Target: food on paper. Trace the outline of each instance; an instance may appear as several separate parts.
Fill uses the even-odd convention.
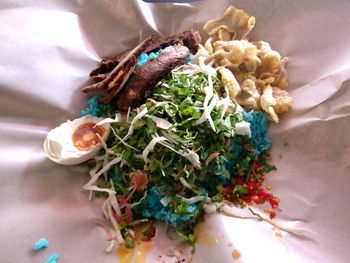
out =
[[[155,235],[152,220],[162,221],[172,227],[183,242],[190,244],[195,243],[194,226],[208,214],[222,211],[229,215],[228,204],[243,207],[252,216],[278,226],[270,220],[255,213],[250,205],[269,204],[269,218],[275,217],[280,200],[264,187],[265,174],[277,168],[269,164],[271,143],[268,133],[268,119],[279,122],[279,114],[290,110],[292,100],[287,91],[287,75],[284,67],[287,60],[263,41],[249,42],[246,38],[255,25],[255,18],[231,6],[221,18],[209,21],[203,28],[211,37],[201,46],[198,32],[188,31],[166,38],[149,37],[133,49],[102,60],[98,68],[89,74],[96,83],[84,88],[83,92],[99,91],[98,96],[90,97],[87,109],[82,111],[84,118],[96,118],[94,127],[104,128],[102,134],[97,130],[93,131],[100,140],[81,159],[77,154],[84,150],[85,144],[72,144],[72,131],[78,126],[62,124],[69,128],[55,128],[62,132],[50,132],[45,147],[49,158],[67,164],[73,164],[91,159],[90,179],[82,188],[90,192],[90,198],[96,195],[105,197],[101,210],[108,223],[98,223],[107,231],[109,243],[106,251],[111,251],[115,245],[123,245],[128,248],[135,246],[135,226],[148,222],[152,231],[146,231],[143,240],[151,240]],[[69,156],[70,151],[61,151],[61,158],[53,158],[58,152],[55,142],[75,151]],[[84,119],[79,124],[88,121]]]

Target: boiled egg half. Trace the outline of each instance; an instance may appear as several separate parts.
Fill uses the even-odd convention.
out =
[[[102,147],[101,139],[105,142],[109,136],[110,128],[110,124],[106,123],[102,125],[95,125],[104,119],[103,118],[99,118],[89,115],[87,115],[72,121],[69,120],[49,132],[44,143],[44,151],[49,159],[57,163],[65,165],[73,165],[82,163],[96,156]]]

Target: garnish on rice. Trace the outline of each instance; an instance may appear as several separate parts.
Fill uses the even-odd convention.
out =
[[[111,125],[108,141],[100,140],[102,147],[99,155],[94,157],[94,166],[90,172],[91,179],[83,188],[89,191],[91,199],[93,191],[106,198],[102,206],[103,214],[113,227],[102,226],[108,230],[109,252],[116,243],[132,248],[135,226],[153,220],[163,221],[174,229],[183,242],[190,244],[195,243],[194,226],[205,218],[205,214],[220,211],[229,214],[227,203],[251,212],[250,216],[277,226],[272,221],[261,216],[251,209],[251,205],[269,204],[269,208],[264,207],[271,219],[275,217],[280,200],[264,186],[265,174],[277,168],[269,164],[271,143],[268,133],[268,119],[278,123],[278,114],[288,111],[291,105],[291,99],[285,89],[287,85],[287,75],[284,67],[287,59],[283,58],[264,41],[249,42],[246,37],[255,25],[255,18],[236,8],[229,7],[222,18],[210,21],[203,27],[210,37],[204,45],[200,45],[201,40],[197,32],[187,31],[165,38],[149,37],[132,50],[102,60],[98,68],[91,72],[91,77],[96,83],[84,88],[84,92],[97,91],[99,95],[89,98],[89,106],[82,114],[90,114],[103,119],[95,125]],[[156,235],[153,224],[143,235],[143,241],[150,240]]]
[[[112,134],[107,142],[104,157],[96,161],[97,165],[104,162],[107,174],[107,180],[102,177],[103,173],[94,173],[90,182],[98,182],[93,184],[89,183],[85,186],[86,190],[102,190],[98,180],[110,182],[116,194],[110,195],[106,205],[113,211],[112,217],[121,233],[126,233],[134,221],[141,219],[153,219],[162,221],[174,227],[179,236],[186,242],[193,243],[193,226],[205,216],[205,205],[226,200],[239,204],[272,202],[274,197],[262,188],[264,174],[275,168],[267,164],[271,141],[267,134],[267,120],[263,113],[255,111],[243,112],[238,105],[229,98],[228,90],[221,84],[219,76],[213,68],[213,75],[207,75],[201,67],[192,65],[191,68],[179,68],[175,69],[146,94],[147,101],[135,110],[130,110],[123,120],[110,119]]]

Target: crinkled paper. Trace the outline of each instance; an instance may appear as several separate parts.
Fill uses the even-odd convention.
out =
[[[54,252],[60,253],[59,262],[119,262],[116,253],[105,255],[106,240],[105,233],[93,222],[101,217],[100,201],[88,202],[88,194],[80,189],[87,180],[87,167],[83,165],[67,167],[55,164],[46,158],[42,146],[48,131],[66,120],[78,117],[82,108],[86,107],[86,95],[79,90],[88,80],[89,72],[103,56],[112,55],[131,47],[152,33],[167,35],[191,28],[201,30],[202,36],[206,37],[201,29],[205,22],[220,15],[231,3],[256,17],[257,24],[250,36],[250,40],[266,40],[284,56],[288,56],[289,90],[294,102],[292,111],[282,116],[279,125],[271,124],[270,133],[273,139],[272,157],[279,170],[269,175],[268,182],[272,184],[274,193],[280,197],[282,211],[278,213],[277,222],[285,226],[305,228],[315,233],[305,237],[297,237],[283,232],[283,238],[276,237],[269,224],[216,215],[207,218],[206,229],[220,241],[217,245],[198,245],[192,262],[349,262],[350,220],[349,196],[350,182],[350,14],[350,2],[346,0],[332,1],[271,1],[205,1],[188,4],[152,4],[139,1],[116,0],[36,1],[2,0],[0,4],[0,191],[0,259],[1,263],[20,262],[42,262]],[[165,235],[159,234],[147,262],[161,262],[156,259],[168,241]],[[43,237],[49,240],[51,247],[34,254],[31,249],[36,240]],[[241,252],[241,258],[235,261],[231,255],[234,247]]]

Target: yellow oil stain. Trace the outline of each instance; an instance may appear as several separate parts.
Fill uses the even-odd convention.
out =
[[[239,250],[235,249],[232,251],[232,257],[235,259],[239,259],[241,256],[241,254]]]
[[[116,251],[118,259],[119,259],[118,263],[143,263],[146,261],[147,257],[151,250],[153,245],[153,241],[141,241],[142,233],[148,226],[148,224],[143,224],[145,225],[139,226],[134,229],[133,230],[135,234],[134,247],[130,249],[128,249],[123,246],[119,246]]]
[[[218,244],[219,242],[219,240],[215,237],[208,234],[202,234],[198,236],[196,240],[196,243],[205,245],[210,246],[214,246]]]
[[[196,239],[196,244],[200,244],[208,246],[214,246],[218,244],[219,243],[219,239],[216,237],[207,232],[207,228],[209,227],[202,223],[200,223],[195,227],[194,231],[194,235]]]
[[[120,263],[143,263],[145,262],[150,251],[152,249],[153,241],[149,241],[145,242],[140,242],[136,244],[134,248],[130,249],[126,249],[125,247],[121,246],[120,245],[117,249],[117,255]]]
[[[282,238],[283,236],[281,232],[275,232],[275,236],[279,238]]]

